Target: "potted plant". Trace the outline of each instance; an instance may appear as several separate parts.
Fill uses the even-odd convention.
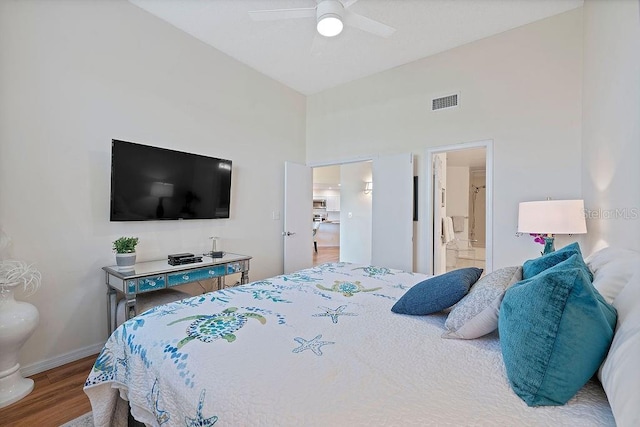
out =
[[[21,348],[34,331],[39,321],[39,313],[36,307],[28,303],[14,300],[14,289],[21,285],[26,293],[32,294],[39,288],[41,281],[41,273],[31,264],[14,260],[0,260],[0,385],[0,408],[18,401],[31,392],[34,386],[34,380],[23,377],[19,369],[18,356]]]
[[[116,253],[116,263],[120,271],[133,271],[136,259],[136,254],[135,249],[139,239],[136,237],[121,237],[113,242],[113,249]]]

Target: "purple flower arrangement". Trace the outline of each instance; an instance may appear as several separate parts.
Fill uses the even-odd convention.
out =
[[[540,244],[545,245],[545,236],[544,234],[534,233],[530,233],[530,236],[534,237],[534,242],[536,242]]]

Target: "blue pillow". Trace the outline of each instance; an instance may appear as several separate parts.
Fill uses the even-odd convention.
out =
[[[589,279],[590,284],[592,280],[592,274],[587,266],[584,261],[580,253],[576,253],[564,252],[570,254],[567,258],[544,270],[541,273],[551,270],[555,271],[564,270],[575,268],[581,269],[585,273]],[[528,276],[528,280],[536,275],[529,277]]]
[[[593,376],[606,356],[613,337],[617,314],[614,308],[601,297],[582,268],[577,267],[569,268],[559,264],[529,279],[521,281],[508,289],[502,302],[498,320],[501,347],[508,379],[515,393],[530,406],[564,405]],[[572,264],[579,256],[575,253],[567,263]]]
[[[480,277],[483,270],[478,268],[473,267],[454,270],[444,274],[427,279],[415,285],[406,292],[394,305],[390,311],[401,314],[418,315],[424,315],[438,312],[455,304],[460,300],[468,293],[469,289]]]
[[[544,271],[569,258],[573,255],[578,255],[583,268],[592,282],[593,276],[589,269],[584,262],[580,248],[577,242],[575,242],[558,250],[537,258],[526,261],[523,265],[523,279],[528,279]]]

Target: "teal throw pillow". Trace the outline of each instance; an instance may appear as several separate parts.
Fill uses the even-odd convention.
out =
[[[479,268],[472,267],[468,268],[458,269],[444,274],[427,279],[415,285],[406,292],[394,305],[390,311],[401,314],[418,315],[425,315],[441,311],[455,304],[459,301],[468,293],[469,289],[480,277],[483,270]]]
[[[565,261],[573,255],[578,255],[581,266],[592,281],[593,277],[592,274],[584,262],[580,248],[577,242],[575,242],[558,250],[537,258],[526,261],[523,265],[523,279],[528,279],[552,267],[561,262]]]
[[[501,347],[507,375],[514,392],[530,406],[564,405],[594,375],[606,356],[613,337],[617,317],[616,310],[601,297],[582,268],[566,268],[562,265],[557,265],[529,279],[521,281],[507,290],[501,305],[498,321]],[[564,265],[575,263],[576,254]]]

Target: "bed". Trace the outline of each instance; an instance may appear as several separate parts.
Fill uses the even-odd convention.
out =
[[[331,262],[309,269],[181,300],[154,308],[122,324],[109,338],[85,384],[85,391],[91,401],[95,426],[126,425],[127,409],[135,419],[148,425],[284,426],[441,425],[557,425],[604,426],[616,424],[606,395],[597,379],[590,380],[565,406],[529,407],[512,391],[507,378],[497,331],[474,340],[442,339],[447,311],[427,316],[411,316],[392,313],[390,308],[413,286],[429,276],[367,265]]]

